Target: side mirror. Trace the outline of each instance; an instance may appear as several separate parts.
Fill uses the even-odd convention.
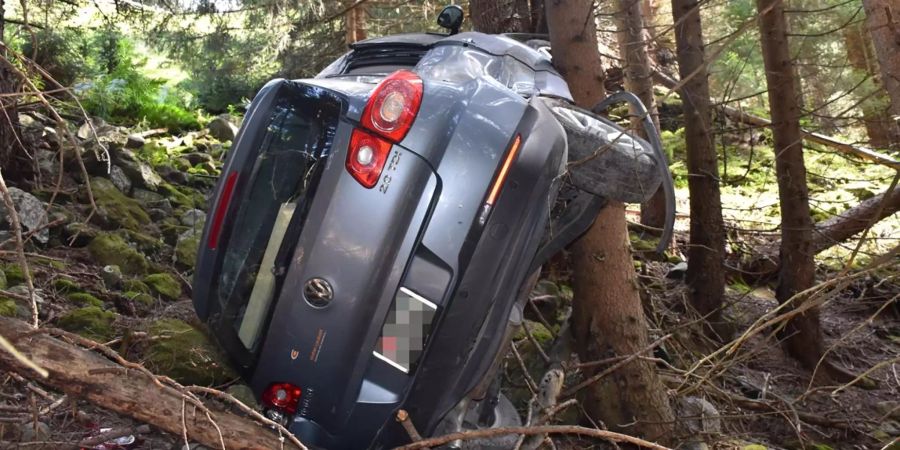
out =
[[[448,5],[442,10],[437,19],[438,26],[449,30],[449,34],[453,35],[458,33],[462,24],[464,15],[463,9],[457,5]]]

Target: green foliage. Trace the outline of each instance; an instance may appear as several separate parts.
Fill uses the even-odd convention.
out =
[[[167,85],[165,80],[148,76],[144,68],[147,62],[146,58],[141,56],[133,40],[112,29],[102,31],[75,38],[66,50],[55,54],[55,66],[60,68],[60,76],[70,83],[75,83],[75,91],[85,109],[91,114],[112,122],[130,125],[142,123],[151,128],[163,127],[176,131],[199,128],[199,124],[196,115],[190,111],[190,96],[179,88]],[[70,60],[74,57],[81,58],[76,64]],[[66,37],[68,32],[63,31],[58,34]],[[78,51],[72,51],[71,46],[76,46]],[[47,40],[56,43],[56,37]]]

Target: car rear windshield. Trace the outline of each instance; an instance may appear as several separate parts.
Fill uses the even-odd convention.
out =
[[[336,98],[317,89],[304,86],[294,86],[275,104],[265,134],[256,150],[256,158],[249,163],[249,180],[241,190],[243,196],[238,198],[239,206],[224,253],[217,291],[224,315],[222,323],[231,323],[239,339],[248,350],[253,349],[268,318],[286,262],[281,259],[293,250],[325,160],[330,153],[341,105]]]

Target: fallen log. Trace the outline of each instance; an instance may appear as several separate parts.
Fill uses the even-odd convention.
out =
[[[805,139],[837,150],[844,153],[855,155],[859,157],[891,168],[900,171],[900,161],[869,148],[861,146],[855,146],[828,136],[806,130],[800,130]],[[752,115],[730,106],[720,105],[715,108],[730,119],[744,124],[759,127],[767,127],[773,123],[768,119]],[[658,71],[653,71],[653,77],[655,81],[665,87],[672,89],[678,85],[678,81]]]
[[[817,223],[813,231],[813,248],[815,253],[819,253],[850,238],[864,230],[869,226],[900,211],[900,188],[895,188],[885,200],[885,192],[863,201],[857,205],[827,220]]]
[[[9,370],[70,395],[90,402],[102,408],[128,416],[176,435],[183,435],[210,448],[218,449],[223,448],[248,450],[299,449],[288,440],[281,438],[270,429],[247,418],[223,410],[211,410],[209,415],[186,397],[187,393],[161,383],[140,371],[126,368],[98,354],[65,342],[33,329],[21,321],[0,316],[0,334],[8,340],[25,356],[49,372],[49,377],[41,378],[8,353],[0,351],[0,369]]]

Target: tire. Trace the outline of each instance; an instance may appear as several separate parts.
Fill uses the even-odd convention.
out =
[[[505,395],[500,394],[497,404],[494,409],[494,421],[489,428],[517,427],[522,425],[521,418],[510,400]],[[514,448],[519,436],[515,435],[505,435],[489,438],[463,440],[460,449],[469,450],[481,449],[498,450],[508,450]],[[477,425],[478,413],[478,402],[472,402],[466,414],[463,425],[463,431],[484,428]],[[450,424],[445,419],[438,427],[433,436],[440,436],[452,432]],[[449,449],[453,447],[445,446],[441,449]]]
[[[573,185],[582,190],[617,201],[629,203],[641,203],[649,199],[660,186],[662,179],[658,161],[650,144],[639,138],[626,133],[612,122],[589,111],[556,99],[543,99],[567,134],[568,150],[568,174]]]

